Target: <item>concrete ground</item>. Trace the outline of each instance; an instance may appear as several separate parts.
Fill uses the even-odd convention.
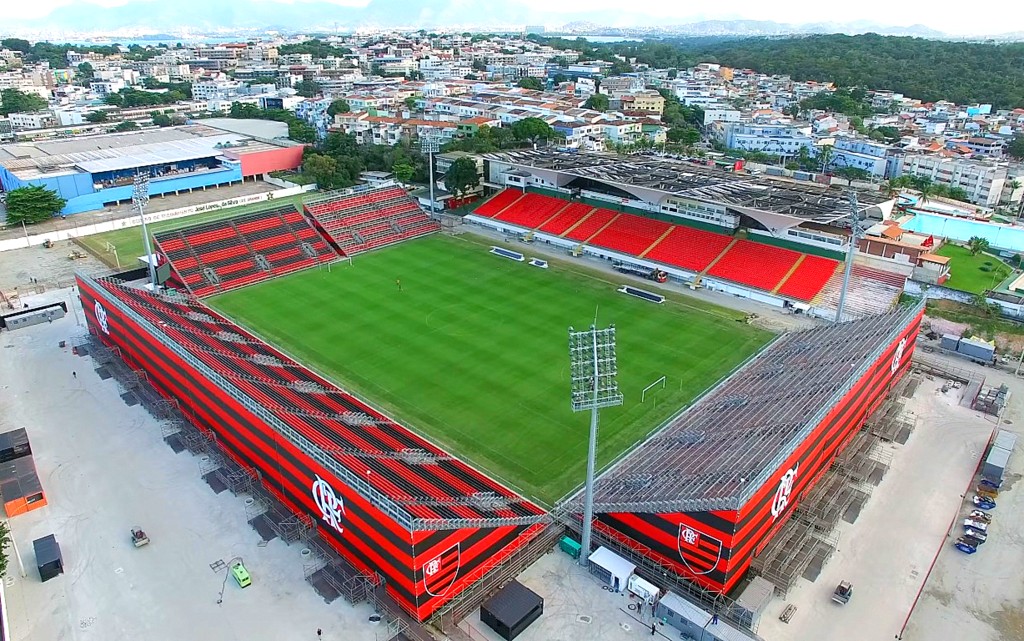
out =
[[[1021,569],[1024,565],[1024,496],[1020,489],[1020,480],[1024,474],[1024,438],[1020,431],[1024,415],[1024,384],[1011,373],[966,364],[964,360],[946,357],[947,361],[985,373],[988,384],[1008,384],[1012,395],[999,427],[1018,434],[1018,446],[1011,457],[1006,481],[998,497],[988,540],[975,555],[967,556],[955,549],[951,543],[961,532],[959,518],[941,547],[932,573],[902,637],[906,641],[929,641],[933,639],[970,639],[978,641],[1024,641],[1024,583],[1021,579]],[[969,513],[967,500],[958,515]]]
[[[905,445],[886,445],[892,452],[890,467],[853,524],[841,522],[838,531],[838,548],[814,583],[801,578],[785,599],[775,599],[762,618],[758,632],[767,641],[839,640],[880,641],[892,639],[898,634],[925,579],[937,549],[947,544],[946,534],[995,424],[975,411],[959,406],[961,389],[941,393],[942,379],[924,379],[912,399],[907,399],[906,409],[916,414],[916,426]],[[853,599],[843,607],[830,601],[833,589],[844,579],[854,585]],[[798,608],[788,624],[777,619],[788,603]],[[954,638],[939,635],[928,639]]]
[[[99,273],[109,273],[111,270],[96,258],[71,241],[60,241],[48,250],[41,245],[31,247],[0,252],[0,291],[11,297],[16,287],[19,294],[28,295],[36,291],[37,284],[32,283],[33,278],[46,288],[70,287],[74,280],[74,272],[81,271],[92,274]],[[68,257],[75,250],[85,255],[84,258],[72,260]]]
[[[198,460],[186,452],[177,455],[162,440],[158,423],[140,407],[126,407],[115,380],[100,380],[91,358],[75,356],[57,343],[85,332],[72,315],[53,323],[0,334],[0,432],[25,426],[48,505],[9,520],[26,572],[23,577],[12,554],[5,583],[7,611],[14,641],[95,640],[266,639],[315,640],[318,626],[329,641],[375,641],[383,630],[368,621],[370,606],[353,607],[341,600],[327,605],[304,580],[299,545],[288,546],[276,539],[261,547],[259,535],[246,523],[243,499],[225,491],[218,496],[200,479]],[[63,553],[66,573],[42,584],[36,571],[32,540],[54,533]],[[210,564],[240,556],[253,577],[253,585],[243,590]],[[143,526],[153,542],[137,550],[130,542],[130,527]],[[51,293],[25,300],[33,305],[51,301],[63,293]]]
[[[635,609],[640,600],[625,593],[615,593],[602,589],[602,584],[567,555],[556,549],[547,554],[520,575],[517,580],[544,598],[544,614],[518,637],[516,641],[574,641],[578,640],[625,641],[640,639],[679,639],[679,631],[669,626],[657,625],[657,634],[653,637],[650,631],[651,621],[650,607]],[[501,641],[501,637],[481,621],[478,609],[460,624],[460,628],[474,641]]]
[[[153,196],[146,209],[147,213],[152,213],[252,194],[272,191],[280,188],[261,181],[256,181],[211,188],[188,193]],[[27,230],[30,235],[54,231],[71,230],[78,226],[110,221],[136,215],[130,203],[72,215],[62,218],[54,218],[48,221],[29,226]],[[4,226],[5,212],[0,212],[0,239],[23,238],[26,230],[20,225]]]

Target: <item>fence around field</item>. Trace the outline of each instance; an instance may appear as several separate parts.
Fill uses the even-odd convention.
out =
[[[138,216],[131,216],[126,218],[36,234],[27,233],[24,237],[0,240],[0,252],[40,245],[48,240],[54,242],[139,226],[141,222]],[[212,211],[262,202],[271,202],[278,199],[298,195],[316,188],[312,186],[300,186],[255,194],[146,214],[145,219],[147,223],[170,220]]]

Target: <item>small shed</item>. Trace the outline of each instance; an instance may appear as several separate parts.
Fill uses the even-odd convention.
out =
[[[33,546],[35,553],[36,563],[40,576],[42,582],[44,582],[64,572],[61,550],[53,534],[49,535],[33,541]]]
[[[993,481],[1001,481],[1009,460],[1010,452],[1002,448],[993,446],[990,450],[984,462],[982,472],[982,476]]]
[[[589,568],[591,572],[600,578],[617,592],[626,588],[629,578],[636,566],[629,561],[602,546],[589,556]]]
[[[772,583],[763,577],[755,576],[732,605],[730,611],[734,619],[751,629],[756,629],[761,616],[773,599],[775,587]]]
[[[480,614],[481,620],[507,641],[512,641],[543,613],[544,599],[537,594],[517,581],[513,580],[481,606]]]
[[[0,491],[7,516],[12,517],[45,506],[47,502],[31,456],[27,456],[8,461],[0,464]]]
[[[1006,430],[1000,429],[997,432],[993,442],[993,446],[1004,449],[1012,453],[1013,449],[1014,449],[1017,438],[1016,434],[1013,433]]]
[[[31,449],[26,430],[21,428],[0,434],[0,463],[4,463],[19,458],[26,456],[31,455]]]
[[[727,622],[719,617],[707,612],[700,607],[669,591],[661,599],[658,603],[655,611],[655,616],[664,622],[680,631],[681,635],[708,641],[751,641],[752,636]]]

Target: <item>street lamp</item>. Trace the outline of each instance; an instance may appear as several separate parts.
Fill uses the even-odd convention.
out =
[[[149,278],[152,290],[156,292],[156,281],[155,266],[153,260],[153,252],[144,214],[144,209],[149,201],[149,174],[137,173],[134,178],[133,183],[132,202],[140,216],[144,245],[146,253],[146,260],[149,270]]]

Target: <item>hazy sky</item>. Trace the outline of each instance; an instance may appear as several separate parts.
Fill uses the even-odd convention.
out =
[[[777,2],[758,0],[735,0],[719,3],[664,1],[628,4],[629,11],[622,11],[624,3],[620,0],[497,0],[520,5],[533,17],[535,23],[555,26],[574,20],[587,20],[591,11],[616,11],[621,17],[615,26],[683,23],[709,19],[737,19],[770,20],[789,23],[845,22],[864,21],[885,25],[900,26],[920,24],[951,34],[993,34],[1024,30],[1024,3],[1010,1],[986,5],[983,9],[972,11],[963,5],[944,5],[933,0],[862,0],[856,3],[801,0]],[[139,0],[2,0],[5,16],[13,20],[39,18],[60,7],[75,3],[113,7],[143,1]],[[455,9],[467,24],[488,24],[486,7],[492,0],[450,0],[448,15]],[[326,0],[341,7],[365,6],[370,0]],[[247,0],[253,2],[301,5],[304,0]],[[410,0],[407,15],[416,15],[417,1]]]

